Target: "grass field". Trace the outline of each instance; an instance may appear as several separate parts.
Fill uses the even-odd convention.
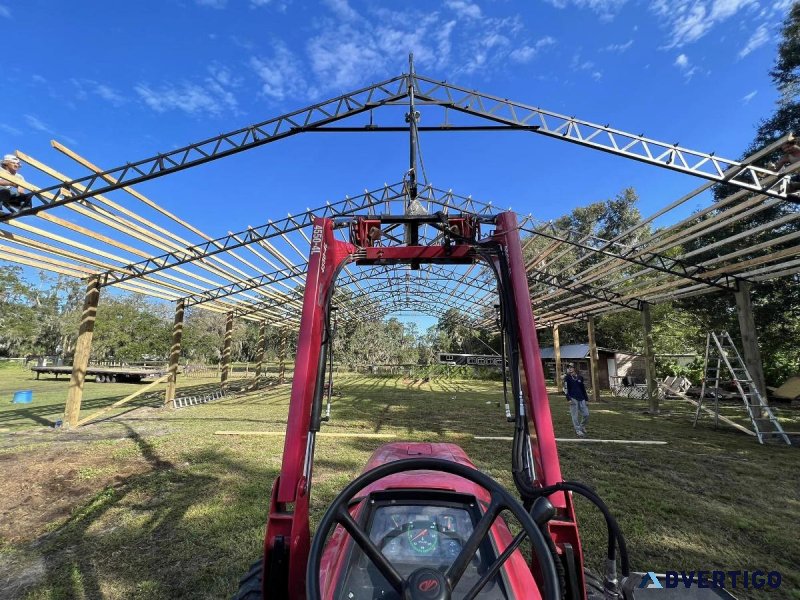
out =
[[[280,469],[282,437],[217,436],[217,430],[281,431],[285,425],[290,385],[282,385],[180,410],[160,409],[162,395],[144,396],[111,418],[70,433],[48,426],[61,415],[67,385],[66,381],[32,381],[23,370],[0,370],[0,461],[4,476],[0,483],[0,598],[223,598],[232,596],[239,578],[261,551],[270,485]],[[769,597],[800,599],[800,454],[797,448],[759,446],[753,438],[723,427],[715,432],[708,417],[695,430],[691,426],[692,408],[680,401],[666,401],[662,417],[645,416],[642,402],[607,397],[607,402],[591,405],[590,437],[668,441],[666,446],[559,443],[564,478],[580,480],[596,488],[618,518],[628,541],[635,570],[780,570],[783,586]],[[398,377],[383,378],[346,374],[339,377],[331,424],[323,425],[326,431],[396,434],[398,440],[450,441],[461,445],[478,467],[510,488],[510,442],[475,440],[473,436],[511,435],[500,408],[501,387],[498,382],[440,380],[414,385]],[[335,494],[360,471],[373,450],[386,440],[324,437],[318,441],[311,515],[316,523]],[[592,567],[599,568],[605,544],[604,524],[590,505],[577,501],[583,543]],[[92,411],[132,392],[137,386],[122,384],[87,384],[85,405]],[[557,437],[573,438],[564,396],[550,395]],[[34,389],[34,404],[10,405],[11,394],[18,389]],[[183,395],[199,387],[214,388],[213,381],[182,380]],[[800,430],[798,415],[784,409],[787,429]],[[759,598],[766,592],[751,591],[737,596]]]

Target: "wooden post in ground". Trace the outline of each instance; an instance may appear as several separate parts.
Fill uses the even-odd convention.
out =
[[[744,281],[738,281],[738,289],[735,293],[737,313],[742,341],[743,359],[749,373],[765,402],[767,398],[763,366],[753,314],[751,298],[751,283]],[[761,417],[760,408],[756,405],[754,409],[754,415]]]
[[[258,348],[257,361],[254,380],[254,384],[261,378],[263,370],[263,363],[265,355],[266,335],[266,329],[267,325],[266,321],[262,321],[260,324],[257,344]]]
[[[553,337],[555,369],[555,387],[559,390],[561,390],[563,379],[561,360],[560,344],[559,329],[558,325],[554,325],[552,329]]]
[[[222,359],[221,382],[225,383],[228,379],[230,375],[231,348],[232,342],[233,312],[228,312],[226,316],[226,324],[223,347]]]
[[[641,312],[643,332],[643,345],[645,364],[645,370],[649,412],[653,414],[658,414],[659,410],[659,401],[655,370],[655,360],[653,346],[651,312],[649,303],[644,302]]]
[[[182,298],[176,301],[176,305],[169,360],[169,369],[170,377],[167,386],[165,396],[165,407],[174,400],[176,393],[178,367],[181,349],[183,325],[185,306],[185,300]]]
[[[93,333],[100,293],[100,278],[92,277],[88,283],[74,356],[68,395],[65,408],[64,423],[70,427],[76,426],[79,419],[83,389],[91,352]]]
[[[280,333],[278,356],[279,363],[278,368],[278,383],[282,385],[285,381],[285,363],[287,347],[286,330],[282,329]]]
[[[595,324],[594,317],[589,316],[587,323],[589,346],[590,364],[592,391],[592,400],[596,402],[600,401],[599,382],[599,355],[596,344],[595,333]]]

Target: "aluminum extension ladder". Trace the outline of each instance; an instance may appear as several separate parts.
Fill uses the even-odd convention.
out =
[[[713,426],[717,427],[719,414],[719,384],[724,369],[729,372],[748,413],[759,442],[763,444],[765,440],[775,439],[791,446],[791,440],[781,426],[771,409],[766,403],[749,373],[733,341],[727,331],[719,332],[708,332],[707,337],[703,377],[700,396],[693,426],[697,425],[704,399],[707,386],[713,382],[713,390],[715,422]]]

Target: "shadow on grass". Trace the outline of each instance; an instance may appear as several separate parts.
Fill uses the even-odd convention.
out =
[[[231,596],[240,578],[261,551],[269,501],[269,490],[278,472],[277,462],[267,466],[257,452],[245,458],[220,447],[195,447],[182,454],[166,457],[146,438],[129,425],[120,422],[148,465],[148,470],[101,490],[62,525],[33,544],[32,552],[44,560],[47,572],[32,590],[14,589],[15,597],[44,598],[222,598]],[[313,520],[342,485],[342,475],[359,467],[353,460],[325,457],[318,461],[320,473],[315,491]]]
[[[25,405],[18,408],[7,409],[0,412],[0,426],[13,424],[21,427],[41,425],[50,427],[54,426],[56,421],[62,418],[64,404],[50,404],[38,405]],[[164,390],[154,390],[134,399],[113,413],[97,421],[104,421],[128,413],[135,409],[144,407],[157,408],[163,406],[164,398]],[[84,398],[81,404],[81,416],[85,417],[93,412],[104,408],[124,398],[128,395],[116,394],[100,398]],[[178,390],[178,396],[204,396],[219,390],[220,386],[219,382],[212,382],[182,387]]]

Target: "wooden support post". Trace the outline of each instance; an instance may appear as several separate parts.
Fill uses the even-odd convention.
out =
[[[590,316],[587,321],[590,359],[590,365],[592,389],[592,400],[598,403],[600,399],[599,384],[599,373],[598,369],[599,365],[599,356],[596,344],[595,333],[595,324],[594,317]]]
[[[228,379],[230,375],[231,345],[232,344],[233,312],[228,312],[227,314],[222,357],[221,383],[225,383]]]
[[[279,365],[278,366],[278,383],[282,385],[285,381],[285,363],[287,347],[286,330],[281,329],[278,354]]]
[[[261,377],[263,373],[263,364],[265,356],[266,347],[266,329],[267,325],[266,321],[260,322],[257,346],[258,345],[257,361],[255,373],[255,382],[257,382]]]
[[[743,358],[748,371],[765,402],[767,398],[763,366],[753,314],[751,298],[751,282],[740,281],[738,289],[735,294],[738,318],[742,342]],[[754,414],[760,417],[760,408],[755,408]]]
[[[93,333],[100,293],[100,278],[92,277],[88,283],[74,356],[68,395],[65,408],[64,423],[70,427],[76,426],[79,419],[83,389],[91,352]]]
[[[563,382],[563,377],[561,361],[560,342],[559,329],[558,324],[552,327],[554,350],[555,372],[555,385],[558,390],[561,389]]]
[[[170,376],[165,395],[165,407],[174,400],[176,393],[178,367],[181,349],[183,325],[185,306],[185,300],[182,298],[176,302],[173,330],[172,335],[172,341],[169,358],[169,370]]]
[[[643,332],[643,344],[649,412],[652,414],[658,414],[659,410],[659,401],[655,370],[655,361],[653,348],[652,327],[650,304],[645,302],[641,311]]]

